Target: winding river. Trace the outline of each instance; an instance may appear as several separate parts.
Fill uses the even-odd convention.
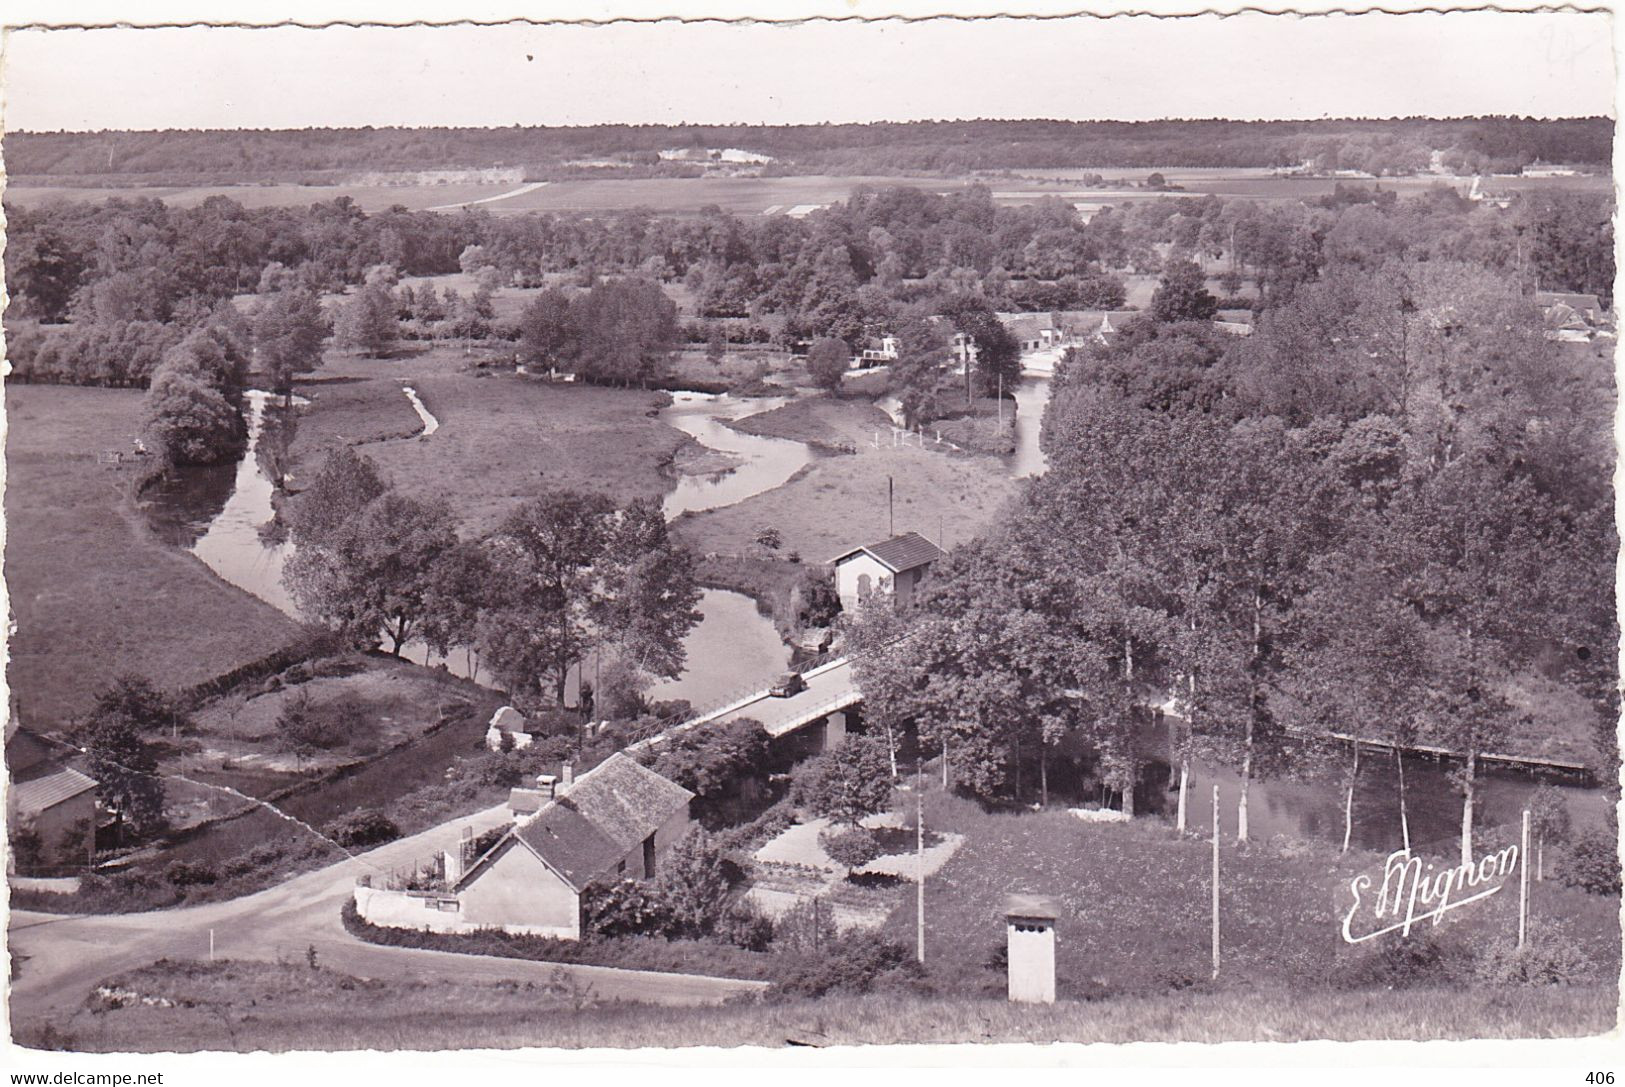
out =
[[[292,615],[296,610],[279,577],[292,546],[263,534],[273,517],[275,448],[263,448],[267,421],[279,408],[268,393],[247,393],[250,452],[235,466],[184,470],[178,479],[152,493],[146,509],[154,530],[170,543],[189,550],[223,578]],[[781,406],[786,397],[754,399],[680,392],[659,416],[717,455],[718,470],[681,477],[664,503],[667,517],[724,507],[782,485],[814,457],[804,443],[741,433],[726,422]],[[708,588],[699,603],[702,620],[686,637],[687,669],[679,679],[659,682],[649,693],[658,700],[686,699],[698,708],[715,705],[789,666],[790,654],[770,620],[759,613],[753,600],[739,593]],[[1254,834],[1341,841],[1345,793],[1336,783],[1256,780],[1250,790],[1250,823]],[[1355,797],[1354,841],[1374,849],[1396,848],[1400,838],[1397,765],[1390,755],[1363,760]],[[1408,824],[1413,842],[1443,841],[1459,829],[1460,803],[1441,766],[1421,757],[1405,762]],[[1050,394],[1053,360],[1042,354],[1025,358],[1024,380],[1017,389],[1017,450],[1006,459],[1013,476],[1041,474],[1047,466],[1038,442],[1044,407]],[[1480,824],[1497,825],[1514,819],[1534,783],[1526,775],[1491,771],[1482,778]],[[1190,811],[1194,828],[1206,828],[1212,786],[1217,783],[1227,799],[1221,813],[1227,829],[1234,832],[1237,779],[1228,768],[1197,764],[1192,770]],[[1563,787],[1571,815],[1580,826],[1602,822],[1607,802],[1598,789]],[[1177,795],[1163,787],[1167,766],[1150,763],[1138,793],[1145,809],[1171,811]],[[412,646],[407,655],[421,663],[442,664],[457,675],[470,676],[470,661],[462,652],[445,661],[428,658],[422,646]],[[431,435],[442,425],[410,387],[402,389],[425,424],[421,435]],[[488,682],[476,669],[471,677]]]

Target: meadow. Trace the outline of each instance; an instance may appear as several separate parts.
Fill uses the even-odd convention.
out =
[[[809,400],[797,401],[779,412],[741,419],[738,427],[757,433],[835,444],[848,442],[855,453],[820,457],[780,487],[731,506],[681,517],[673,524],[676,535],[697,551],[741,555],[753,554],[757,529],[768,524],[780,529],[783,553],[798,552],[807,563],[823,563],[847,546],[913,530],[948,548],[964,542],[984,531],[1003,504],[1020,487],[1001,460],[914,446],[892,446],[890,421],[867,400]],[[894,517],[888,517],[888,484],[895,494]]]
[[[652,417],[668,401],[664,393],[549,382],[508,371],[483,370],[469,364],[482,358],[445,345],[384,359],[366,359],[330,351],[323,367],[299,391],[313,402],[302,414],[294,447],[296,474],[307,475],[320,465],[321,452],[339,440],[353,445],[375,462],[386,479],[416,497],[445,499],[463,522],[465,534],[489,531],[521,501],[553,488],[601,490],[622,502],[635,498],[658,498],[671,488],[665,468],[691,439]],[[433,437],[413,438],[422,426],[401,388],[410,384],[441,425]]]
[[[412,210],[455,210],[455,206],[477,202],[479,208],[496,215],[532,212],[577,212],[598,213],[645,207],[661,212],[694,213],[711,204],[739,214],[755,214],[844,201],[855,187],[907,185],[942,192],[964,187],[964,180],[883,176],[794,176],[790,177],[722,177],[577,180],[554,182],[521,193],[524,186],[471,184],[375,186],[365,185],[293,185],[287,184],[180,187],[173,186],[87,187],[19,183],[8,185],[3,199],[9,207],[34,207],[57,201],[97,202],[112,198],[154,198],[176,207],[198,206],[211,196],[226,196],[248,207],[301,206],[348,196],[365,213],[382,212],[398,204]],[[518,195],[499,200],[506,192]]]
[[[89,708],[96,690],[129,671],[172,689],[203,682],[287,648],[303,638],[303,628],[273,608],[221,580],[195,558],[156,539],[128,493],[139,469],[97,463],[102,451],[129,451],[140,428],[142,394],[138,391],[49,386],[7,387],[6,576],[15,623],[8,676],[25,721],[50,730]]]

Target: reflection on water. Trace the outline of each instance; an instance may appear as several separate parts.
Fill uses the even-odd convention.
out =
[[[281,571],[293,545],[264,538],[260,530],[274,519],[272,479],[284,472],[287,440],[291,440],[291,420],[282,419],[270,429],[276,440],[264,442],[270,394],[252,389],[245,394],[250,451],[235,467],[186,468],[177,470],[176,478],[153,491],[147,513],[155,532],[166,541],[188,549],[223,579],[291,615],[297,615],[291,596],[281,583]]]
[[[684,640],[687,664],[684,674],[676,680],[661,681],[648,694],[654,700],[687,699],[697,711],[720,704],[732,695],[747,688],[760,690],[789,667],[792,652],[781,640],[771,620],[761,615],[752,599],[740,593],[707,588],[698,606],[702,619]]]
[[[1249,789],[1249,836],[1261,839],[1273,836],[1343,842],[1347,761],[1314,780],[1254,779]],[[1399,770],[1394,753],[1365,750],[1361,756],[1353,806],[1351,845],[1386,853],[1405,844],[1400,814]],[[1446,774],[1450,767],[1425,756],[1408,756],[1404,762],[1405,812],[1411,842],[1418,847],[1454,842],[1460,835],[1462,798]],[[1504,770],[1479,771],[1474,826],[1479,829],[1515,824],[1539,780],[1530,775]],[[1210,830],[1212,786],[1219,786],[1221,833],[1236,834],[1240,775],[1228,768],[1193,762],[1187,803],[1189,825],[1197,830]],[[1598,789],[1554,783],[1560,789],[1576,827],[1602,826],[1606,817],[1606,800]],[[1151,764],[1146,775],[1152,810],[1171,814],[1177,809],[1177,779],[1168,791],[1160,787],[1170,780],[1166,762]]]
[[[666,497],[663,509],[668,521],[685,512],[696,512],[729,506],[782,485],[813,458],[808,445],[796,441],[746,434],[728,427],[724,421],[775,409],[787,402],[784,397],[739,399],[730,396],[690,392],[673,393],[673,403],[660,413],[661,420],[695,438],[701,445],[740,458],[738,466],[712,476],[682,476],[673,492]]]
[[[1019,478],[1041,475],[1048,469],[1047,460],[1040,446],[1040,435],[1044,411],[1051,393],[1051,377],[1049,373],[1035,370],[1025,370],[1021,381],[1013,393],[1017,406],[1015,425],[1016,448],[1009,458],[1010,473]]]

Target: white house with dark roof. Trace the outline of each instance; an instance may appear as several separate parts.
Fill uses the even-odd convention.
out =
[[[373,924],[446,932],[468,932],[489,929],[574,940],[581,938],[581,894],[590,883],[653,878],[661,861],[690,828],[689,804],[695,794],[619,752],[573,782],[566,777],[533,812],[519,815],[511,829],[479,857],[465,858],[454,851],[447,854],[444,887],[438,890],[392,890],[359,885],[354,889],[358,913]]]
[[[876,543],[854,548],[830,560],[835,569],[837,589],[844,610],[851,612],[876,593],[889,593],[899,604],[908,602],[934,562],[946,554],[943,550],[916,532],[908,532]]]

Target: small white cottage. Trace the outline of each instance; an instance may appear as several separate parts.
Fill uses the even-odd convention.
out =
[[[918,584],[923,580],[931,564],[947,553],[916,532],[908,532],[877,543],[856,548],[832,559],[836,574],[837,589],[844,611],[853,612],[876,593],[890,594],[899,605],[910,601]]]

